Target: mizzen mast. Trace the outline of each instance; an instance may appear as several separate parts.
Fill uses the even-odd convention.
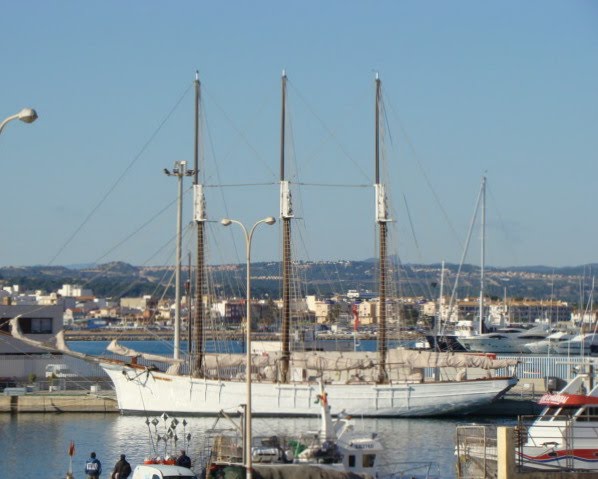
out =
[[[291,220],[293,214],[289,181],[285,179],[285,155],[286,101],[286,90],[287,78],[286,73],[283,69],[282,76],[281,138],[280,141],[280,215],[282,222],[283,233],[282,246],[282,330],[281,339],[282,347],[281,370],[281,382],[286,384],[289,380],[290,344],[290,332],[291,310],[290,299],[291,253]]]
[[[195,294],[195,312],[193,320],[193,344],[192,351],[194,352],[192,370],[192,376],[199,377],[203,376],[204,336],[204,313],[203,294],[205,287],[206,278],[205,265],[205,236],[204,232],[206,220],[205,199],[203,188],[203,184],[199,182],[199,150],[200,118],[200,106],[201,94],[200,87],[199,74],[197,71],[194,83],[195,91],[195,130],[194,153],[194,172],[193,187],[194,209],[194,220],[196,224],[197,237],[196,241],[197,247],[196,263]]]
[[[381,94],[381,83],[378,73],[376,73],[375,82],[376,87],[375,108],[375,183],[376,223],[378,224],[379,240],[379,283],[378,348],[379,363],[378,382],[383,383],[387,382],[388,374],[386,365],[387,347],[386,304],[387,268],[387,222],[389,222],[387,208],[387,200],[384,186],[381,182],[380,177],[380,116]]]

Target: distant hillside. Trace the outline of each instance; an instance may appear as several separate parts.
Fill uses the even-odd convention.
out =
[[[166,296],[174,296],[173,267],[138,267],[122,262],[113,262],[99,265],[82,265],[70,268],[59,266],[0,267],[0,286],[9,286],[18,284],[22,291],[33,290],[56,291],[64,284],[77,284],[90,289],[98,296],[110,297],[138,296],[143,294],[164,295],[164,285],[170,285]],[[500,268],[486,267],[486,294],[500,299],[505,293],[512,298],[548,299],[552,297],[576,304],[580,296],[580,284],[591,284],[589,274],[598,269],[597,263],[579,266],[558,268],[543,266]],[[350,289],[377,291],[377,269],[375,260],[361,261],[299,262],[294,266],[295,274],[301,281],[301,293],[306,294],[318,294],[323,296],[346,293]],[[440,264],[411,264],[403,265],[392,264],[390,269],[397,272],[390,288],[405,296],[437,297],[440,278]],[[217,294],[244,297],[245,274],[244,265],[215,265],[210,268],[213,289]],[[264,262],[252,264],[252,292],[255,297],[280,297],[280,262]],[[465,264],[461,270],[457,292],[459,297],[479,295],[479,267]],[[445,267],[445,293],[450,294],[454,285],[458,266],[448,263]],[[187,280],[187,272],[183,271],[183,281]]]

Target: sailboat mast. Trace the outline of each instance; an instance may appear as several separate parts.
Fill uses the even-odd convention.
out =
[[[194,220],[196,224],[197,237],[196,242],[197,248],[196,261],[195,296],[195,311],[193,325],[193,342],[194,360],[192,370],[192,375],[196,377],[201,377],[203,368],[204,322],[203,292],[205,288],[205,247],[204,240],[205,236],[204,232],[206,219],[205,208],[205,199],[202,185],[199,180],[199,157],[200,113],[201,90],[200,87],[199,74],[197,71],[194,83],[195,91],[195,128],[194,151],[194,177],[193,181],[194,201]]]
[[[480,282],[479,314],[479,333],[484,334],[484,312],[485,266],[485,249],[486,205],[486,177],[483,175],[481,190],[482,211],[481,218],[481,259]]]
[[[379,233],[379,316],[378,339],[379,370],[378,375],[378,382],[382,383],[386,382],[388,375],[386,369],[387,346],[386,315],[387,247],[386,241],[387,237],[387,220],[386,198],[383,184],[380,181],[380,115],[381,91],[381,82],[378,74],[376,74],[375,83],[376,87],[375,110],[375,183],[376,205],[376,221],[378,225]]]
[[[290,296],[290,289],[291,241],[291,219],[293,215],[292,211],[291,198],[289,183],[285,178],[285,140],[286,118],[286,89],[287,77],[285,71],[282,72],[282,96],[281,119],[280,156],[280,214],[282,222],[283,233],[282,244],[282,333],[281,337],[282,347],[281,370],[281,382],[286,384],[289,380],[290,342],[290,323],[291,319]]]

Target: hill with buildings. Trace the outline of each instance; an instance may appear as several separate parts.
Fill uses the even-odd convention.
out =
[[[117,297],[149,295],[162,296],[166,288],[166,296],[174,296],[173,266],[138,267],[122,262],[113,262],[100,265],[89,265],[73,268],[56,266],[0,267],[0,286],[5,287],[16,285],[23,290],[57,291],[63,284],[77,284],[103,297]],[[575,267],[554,268],[543,266],[500,268],[485,268],[486,296],[500,298],[506,295],[511,298],[548,299],[553,298],[579,304],[582,297],[588,297],[591,286],[591,272],[596,270],[598,265],[592,264]],[[303,294],[315,294],[325,297],[335,294],[345,294],[349,289],[376,293],[377,271],[375,260],[359,261],[298,262],[294,266],[294,277],[299,278],[300,290]],[[395,262],[391,267],[395,278],[394,289],[400,296],[417,296],[429,299],[437,297],[439,293],[441,268],[439,264],[424,265],[420,264],[399,265]],[[218,295],[243,297],[245,281],[245,265],[211,265],[209,272],[213,291]],[[252,292],[255,297],[280,297],[280,262],[252,263]],[[476,266],[464,265],[461,270],[456,291],[458,298],[479,296],[480,269]],[[444,294],[451,294],[457,277],[458,265],[445,265]],[[183,281],[187,280],[189,272],[183,271]]]

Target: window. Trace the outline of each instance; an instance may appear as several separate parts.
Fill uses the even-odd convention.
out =
[[[30,318],[20,317],[19,320],[19,324],[21,329],[24,334],[52,334],[52,318]]]
[[[0,321],[0,332],[4,332],[5,333],[10,334],[10,318],[1,318]]]
[[[350,468],[354,468],[356,464],[356,460],[355,455],[349,455],[349,457],[348,464]]]
[[[366,468],[370,468],[374,467],[376,455],[374,454],[364,454],[363,457],[363,467]]]

